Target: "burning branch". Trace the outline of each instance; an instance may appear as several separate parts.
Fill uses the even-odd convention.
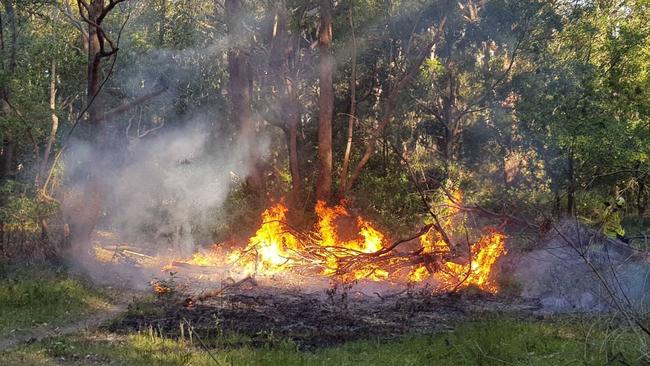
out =
[[[313,231],[302,231],[285,222],[286,207],[281,202],[266,210],[262,215],[263,223],[244,249],[232,251],[225,256],[225,261],[236,266],[245,277],[240,283],[252,280],[256,275],[272,275],[282,273],[298,273],[308,275],[323,275],[344,283],[348,283],[360,280],[403,282],[419,282],[431,279],[438,287],[439,291],[454,291],[472,284],[488,292],[496,292],[498,289],[491,276],[492,266],[504,252],[504,235],[494,229],[485,230],[478,240],[472,242],[466,229],[465,236],[468,247],[466,264],[455,263],[457,252],[449,245],[451,238],[441,236],[435,225],[440,225],[442,232],[453,224],[452,219],[461,211],[457,211],[444,221],[426,225],[412,236],[389,243],[385,240],[384,235],[362,217],[356,216],[357,237],[345,240],[340,237],[335,221],[340,218],[354,219],[343,205],[328,207],[321,201],[315,207],[319,219]],[[206,259],[205,255],[198,255],[186,263],[204,265],[217,265],[224,262],[224,255],[215,255],[214,259]],[[210,297],[223,293],[222,289],[204,295]],[[238,286],[239,282],[232,285]]]

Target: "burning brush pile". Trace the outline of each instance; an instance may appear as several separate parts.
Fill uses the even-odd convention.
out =
[[[512,288],[505,289],[499,296],[498,263],[506,253],[504,234],[495,227],[480,228],[476,223],[481,217],[470,215],[472,208],[463,205],[459,193],[449,194],[445,202],[431,209],[431,222],[409,238],[393,241],[368,220],[356,214],[343,203],[331,207],[320,201],[315,206],[316,222],[307,230],[298,228],[288,222],[289,210],[283,203],[275,203],[263,212],[260,226],[246,244],[222,243],[183,259],[137,253],[137,269],[147,269],[155,279],[151,283],[157,295],[152,305],[131,304],[135,308],[110,327],[115,332],[155,331],[167,336],[183,338],[188,325],[194,334],[210,338],[228,331],[250,337],[253,345],[266,343],[268,333],[292,340],[305,349],[338,344],[356,339],[389,338],[408,333],[431,333],[453,328],[458,322],[481,313],[507,313],[526,316],[581,309],[611,309],[611,302],[599,296],[598,280],[588,276],[595,261],[587,262],[569,246],[558,253],[558,238],[541,239],[538,249],[527,254],[517,253],[508,259],[509,275],[522,285],[522,296],[512,296]],[[645,274],[637,269],[648,267],[621,260],[623,274],[634,274],[629,283],[638,284],[636,292],[619,291],[637,298],[644,294]],[[605,248],[602,253],[591,253],[588,258],[601,258],[604,265],[610,265],[612,257]],[[113,252],[106,250],[110,261],[118,253],[135,255],[116,244]],[[601,272],[604,280],[618,282],[618,273]],[[558,228],[561,233],[577,232],[572,226]],[[125,275],[124,266],[120,266],[120,275]],[[591,238],[584,248],[592,248]],[[577,237],[601,237],[595,234]]]
[[[320,200],[315,207],[317,221],[312,231],[299,230],[286,221],[288,209],[283,203],[276,203],[263,212],[261,225],[245,247],[225,249],[225,245],[215,245],[211,251],[196,253],[192,258],[173,261],[163,269],[170,271],[194,267],[219,269],[228,268],[228,277],[235,278],[283,278],[299,276],[306,278],[325,278],[342,284],[366,281],[395,284],[408,284],[425,283],[436,293],[452,292],[471,285],[489,293],[495,293],[499,290],[493,271],[496,261],[506,253],[504,234],[492,227],[483,228],[477,236],[468,228],[466,215],[461,209],[459,192],[448,198],[437,214],[433,214],[433,221],[424,227],[413,237],[392,242],[369,221],[358,215],[352,215],[343,203],[330,207]]]
[[[263,212],[261,225],[245,245],[220,244],[184,260],[174,259],[162,269],[172,277],[151,282],[158,295],[155,305],[156,315],[133,311],[111,327],[113,331],[123,332],[155,330],[167,336],[183,337],[183,331],[178,324],[192,324],[192,331],[209,338],[220,332],[233,332],[251,337],[254,342],[265,343],[264,334],[272,334],[291,339],[304,349],[343,343],[352,339],[388,338],[411,332],[429,333],[448,329],[467,315],[488,311],[532,311],[538,304],[511,298],[488,296],[499,291],[495,276],[497,260],[505,254],[505,236],[495,228],[470,230],[466,211],[461,207],[459,194],[454,194],[432,213],[433,221],[410,238],[392,241],[367,219],[353,213],[343,204],[331,206],[319,201],[315,206],[316,222],[310,230],[300,230],[286,221],[290,210],[282,203],[276,203]],[[480,291],[456,291],[470,287]]]

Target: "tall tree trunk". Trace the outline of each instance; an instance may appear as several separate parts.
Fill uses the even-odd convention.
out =
[[[16,56],[17,52],[17,33],[16,16],[12,0],[3,1],[6,15],[6,24],[10,30],[9,41],[5,41],[3,33],[0,33],[1,45],[3,54],[8,54],[9,58],[6,67],[5,72],[9,79],[12,78],[16,68],[17,62]],[[17,144],[14,136],[5,136],[5,140],[2,143],[0,154],[0,182],[5,179],[9,179],[13,169],[16,149]],[[9,102],[11,91],[8,83],[4,83],[0,88],[0,114],[7,116],[13,114]],[[0,32],[3,32],[4,25],[0,19]],[[2,66],[4,69],[4,62]]]
[[[554,212],[554,216],[558,218],[562,217],[561,201],[561,197],[559,187],[553,187],[552,189],[554,200],[554,206],[553,204]]]
[[[99,95],[100,85],[103,78],[103,72],[101,66],[102,57],[101,53],[103,38],[96,26],[88,23],[88,48],[87,93],[87,103],[92,103],[88,109],[89,121],[92,124],[97,124],[100,119],[101,113],[103,109],[103,104]],[[96,24],[104,8],[104,0],[92,0],[89,4],[87,11],[87,16],[89,21]],[[99,129],[99,125],[94,127]],[[99,132],[96,137],[99,137]]]
[[[326,201],[331,197],[332,177],[332,122],[334,103],[333,74],[335,65],[331,47],[332,47],[332,0],[320,0],[320,7],[319,50],[320,57],[319,72],[319,86],[320,90],[319,97],[319,123],[318,144],[319,172],[316,187],[316,199]]]
[[[291,59],[296,53],[299,40],[294,36],[289,34],[287,23],[287,9],[284,1],[280,1],[275,4],[276,19],[271,30],[271,40],[267,79],[270,83],[270,92],[273,96],[269,109],[280,113],[269,113],[267,121],[281,128],[285,134],[287,145],[291,178],[291,204],[301,202],[302,189],[298,149],[298,131],[301,115],[298,97],[294,82],[294,76]]]
[[[161,0],[160,6],[161,6],[160,12],[159,29],[159,38],[158,43],[161,48],[164,44],[166,29],[167,7],[167,0]]]
[[[350,109],[348,119],[347,141],[339,179],[339,195],[343,196],[345,192],[345,188],[347,185],[349,166],[353,142],[353,136],[356,108],[356,40],[353,19],[352,8],[349,9],[349,22],[351,29],[352,41],[351,60],[350,95]]]
[[[3,180],[10,179],[13,170],[16,145],[15,141],[12,139],[7,139],[3,144],[1,153],[0,155],[1,159],[0,174],[0,183]]]
[[[76,193],[79,196],[64,203],[64,216],[69,224],[69,233],[72,249],[84,255],[88,254],[83,249],[90,241],[103,209],[104,204],[105,182],[102,176],[111,166],[112,160],[108,157],[115,141],[110,137],[117,132],[112,130],[112,126],[105,121],[104,111],[105,107],[100,92],[104,76],[102,68],[102,60],[113,55],[119,50],[107,37],[102,28],[103,21],[117,5],[126,0],[112,0],[106,5],[104,0],[78,1],[80,15],[88,27],[87,90],[87,101],[89,121],[92,127],[92,138],[95,147],[94,154],[83,168],[84,179]],[[110,50],[105,49],[106,43],[110,46]]]
[[[637,178],[638,187],[637,192],[636,202],[637,212],[639,216],[644,216],[647,206],[647,197],[645,197],[646,193],[645,194],[646,188],[645,177]]]
[[[298,123],[291,122],[287,133],[290,169],[292,184],[292,201],[295,203],[299,202],[302,192],[298,152]]]
[[[49,159],[56,137],[59,125],[59,120],[56,111],[56,96],[57,92],[56,81],[57,77],[56,68],[56,61],[52,60],[51,64],[50,81],[49,104],[51,115],[51,122],[50,133],[46,145],[38,175],[41,179],[45,176],[49,163]]]
[[[287,111],[288,125],[288,139],[289,159],[292,182],[292,200],[296,203],[300,201],[302,190],[298,151],[298,129],[300,121],[299,101],[292,80],[288,78],[285,83],[286,89],[287,104],[285,110]]]
[[[259,190],[263,184],[259,161],[259,154],[255,141],[256,136],[251,105],[252,83],[252,73],[249,54],[243,45],[247,43],[246,31],[242,22],[245,14],[241,0],[225,0],[225,8],[230,44],[228,54],[229,89],[232,107],[231,116],[236,121],[239,131],[238,139],[240,143],[249,146],[246,164],[248,169],[247,184],[255,190]]]
[[[3,1],[7,18],[7,23],[9,28],[11,32],[10,36],[11,38],[8,51],[9,53],[8,68],[7,70],[11,76],[15,71],[17,63],[17,35],[18,37],[17,28],[16,15],[12,0],[5,0]],[[6,51],[4,43],[5,43],[3,38],[3,50]]]
[[[87,86],[88,121],[93,132],[91,139],[95,147],[95,156],[91,157],[92,163],[88,162],[84,169],[84,180],[80,189],[79,196],[64,203],[64,216],[68,223],[71,249],[79,253],[86,254],[84,248],[90,241],[100,216],[103,204],[103,191],[100,184],[101,179],[97,176],[98,172],[94,169],[94,164],[102,164],[103,154],[99,152],[104,150],[108,143],[103,137],[103,129],[100,125],[101,116],[103,109],[103,104],[99,94],[103,74],[101,63],[102,35],[95,25],[104,8],[104,0],[92,0],[85,9],[88,22]],[[80,8],[80,12],[84,11]]]

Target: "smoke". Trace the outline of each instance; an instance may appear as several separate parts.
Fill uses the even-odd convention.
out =
[[[75,177],[78,170],[94,169],[90,174],[101,178],[103,189],[103,211],[101,221],[104,228],[111,229],[132,240],[162,242],[172,244],[183,253],[189,253],[197,242],[209,240],[205,235],[201,238],[201,229],[210,225],[209,220],[226,199],[237,177],[246,177],[247,159],[251,143],[239,141],[235,147],[214,136],[200,116],[183,127],[131,142],[127,152],[99,158],[104,160],[109,159],[110,163],[96,163],[97,155],[89,145],[79,141],[75,143],[66,157],[66,170],[70,177]]]
[[[650,263],[636,255],[634,251],[623,243],[609,239],[593,231],[574,221],[566,221],[557,228],[572,244],[567,243],[562,237],[556,234],[547,239],[539,248],[525,255],[517,266],[515,276],[522,285],[522,297],[539,299],[544,311],[555,312],[572,312],[577,311],[600,312],[607,311],[617,308],[611,299],[613,294],[626,308],[641,309],[650,305]]]

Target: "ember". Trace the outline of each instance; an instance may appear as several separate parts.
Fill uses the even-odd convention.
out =
[[[169,294],[172,290],[168,285],[162,282],[153,282],[152,284],[153,290],[156,294],[161,295]]]

